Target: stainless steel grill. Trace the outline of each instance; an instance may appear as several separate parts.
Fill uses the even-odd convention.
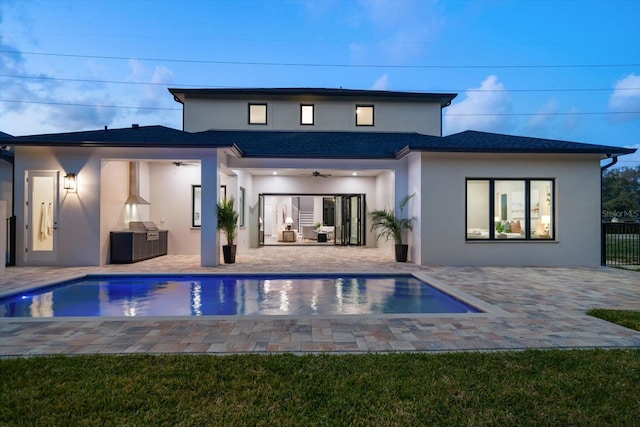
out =
[[[135,232],[146,232],[147,240],[159,240],[159,230],[155,223],[151,221],[131,221],[129,224],[129,230]]]

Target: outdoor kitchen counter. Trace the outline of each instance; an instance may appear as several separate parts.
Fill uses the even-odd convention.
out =
[[[156,237],[153,237],[152,233],[144,231],[114,231],[110,233],[110,263],[114,264],[131,263],[140,261],[160,256],[167,254],[168,230],[159,230],[154,232]]]

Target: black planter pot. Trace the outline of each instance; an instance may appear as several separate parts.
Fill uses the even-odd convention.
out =
[[[223,252],[224,263],[228,264],[235,263],[236,253],[236,245],[224,245],[222,246]]]
[[[399,244],[395,245],[395,258],[397,262],[407,262],[408,256],[408,245],[406,244]]]

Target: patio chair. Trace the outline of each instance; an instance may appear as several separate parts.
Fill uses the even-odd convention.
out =
[[[307,239],[314,240],[316,239],[315,228],[314,226],[302,226],[302,240],[304,241]]]

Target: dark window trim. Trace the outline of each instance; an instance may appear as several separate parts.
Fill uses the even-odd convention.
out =
[[[304,104],[300,104],[300,125],[303,126],[311,126],[315,125],[315,104],[305,103]],[[312,114],[311,123],[303,123],[303,107],[312,107]]]
[[[375,105],[373,104],[356,104],[355,109],[355,125],[358,126],[375,126]],[[370,124],[359,124],[358,121],[358,114],[357,112],[359,108],[363,108],[364,107],[370,107],[372,110],[372,123]]]
[[[247,111],[248,115],[248,116],[247,120],[249,125],[267,125],[268,123],[268,104],[266,103],[248,103]],[[253,106],[264,106],[265,108],[265,121],[263,122],[252,122],[251,117],[251,107]]]
[[[465,219],[464,230],[466,242],[551,242],[557,242],[556,225],[556,216],[555,212],[556,208],[555,195],[556,182],[555,178],[540,177],[532,178],[512,178],[514,177],[502,178],[474,177],[465,179]],[[523,238],[517,239],[497,239],[495,236],[495,227],[491,225],[492,221],[496,214],[495,209],[495,181],[524,181],[525,185],[525,215],[524,220],[527,226],[528,231]],[[468,226],[468,211],[467,207],[468,197],[468,181],[489,181],[489,214],[490,222],[488,239],[475,239],[469,238],[467,234]],[[548,238],[531,238],[531,182],[546,181],[550,182],[550,196],[552,202],[550,208],[551,226],[550,233],[552,237]]]
[[[191,184],[192,199],[192,203],[191,210],[192,216],[192,221],[191,228],[201,228],[201,185],[195,185]],[[200,211],[196,211],[196,197],[200,203]]]

